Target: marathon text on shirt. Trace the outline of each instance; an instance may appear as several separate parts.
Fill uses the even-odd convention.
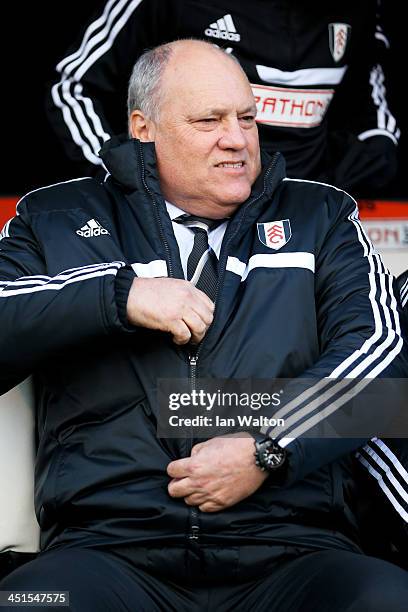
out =
[[[257,121],[263,123],[293,127],[309,128],[320,124],[326,112],[334,93],[333,89],[290,89],[271,86],[257,85],[251,84],[257,107]]]

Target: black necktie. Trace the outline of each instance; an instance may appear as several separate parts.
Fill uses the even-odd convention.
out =
[[[196,287],[206,293],[211,300],[215,300],[216,291],[218,276],[218,259],[208,243],[208,232],[225,220],[212,220],[192,215],[184,214],[174,219],[174,221],[183,224],[194,232],[194,242],[192,250],[188,258],[187,265],[187,280],[191,281]]]

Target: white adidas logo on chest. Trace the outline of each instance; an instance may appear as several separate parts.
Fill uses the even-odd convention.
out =
[[[76,231],[77,235],[87,238],[92,237],[96,237],[102,235],[109,235],[109,231],[102,227],[102,226],[98,221],[94,219],[90,219],[85,225]]]

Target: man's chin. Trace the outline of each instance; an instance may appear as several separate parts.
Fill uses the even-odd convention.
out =
[[[249,197],[251,193],[251,185],[246,185],[221,192],[219,194],[219,199],[222,204],[226,206],[233,206],[237,207],[244,203]]]
[[[222,207],[226,210],[230,209],[231,213],[234,212],[243,205],[248,198],[250,194],[250,191],[246,197],[241,197],[233,201],[225,202]]]

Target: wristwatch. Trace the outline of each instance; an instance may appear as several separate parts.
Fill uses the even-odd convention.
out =
[[[261,470],[275,473],[282,470],[286,463],[287,454],[285,449],[279,446],[275,441],[268,437],[259,439],[260,438],[255,437],[255,463]]]

